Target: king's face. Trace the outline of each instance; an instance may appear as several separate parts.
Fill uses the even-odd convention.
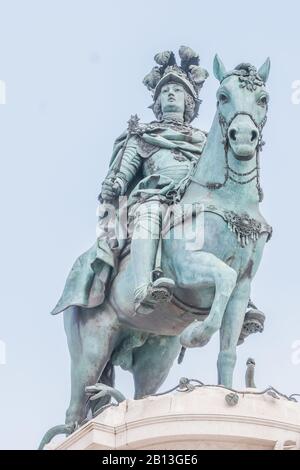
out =
[[[183,86],[180,84],[171,82],[171,83],[166,84],[162,87],[160,96],[162,113],[164,114],[169,112],[182,113],[183,116],[185,106],[185,92]]]

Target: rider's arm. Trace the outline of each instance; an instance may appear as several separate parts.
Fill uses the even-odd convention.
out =
[[[122,157],[121,163],[118,172],[116,176],[116,181],[120,184],[121,188],[121,195],[125,194],[126,191],[129,184],[135,176],[140,168],[142,163],[142,157],[138,154],[137,149],[138,145],[137,138],[133,135],[128,141],[126,148]]]
[[[142,159],[137,151],[138,144],[136,136],[132,136],[128,141],[120,163],[117,163],[111,167],[109,172],[102,184],[102,190],[99,199],[109,202],[113,200],[117,197],[125,194],[129,184],[135,176],[142,163]]]

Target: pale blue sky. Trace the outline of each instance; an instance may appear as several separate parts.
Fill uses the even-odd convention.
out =
[[[268,122],[264,134],[267,144],[262,155],[261,170],[265,199],[262,205],[263,214],[274,228],[273,240],[267,245],[263,260],[253,286],[253,299],[267,314],[265,333],[250,337],[240,349],[234,386],[243,386],[246,359],[252,355],[257,361],[257,383],[261,388],[271,384],[286,393],[300,392],[300,365],[292,364],[292,343],[300,339],[299,276],[300,105],[291,104],[292,82],[300,79],[299,2],[287,0],[279,6],[256,0],[246,3],[232,0],[203,2],[191,0],[138,1],[132,0],[107,2],[91,0],[0,0],[0,79],[7,81],[7,105],[0,105],[1,203],[2,228],[1,235],[1,293],[0,340],[5,341],[7,349],[7,365],[0,365],[0,448],[35,448],[43,434],[49,427],[63,422],[69,398],[69,360],[61,316],[51,317],[49,313],[59,297],[67,274],[75,258],[92,244],[95,236],[96,200],[110,157],[113,141],[124,129],[130,114],[138,113],[144,122],[152,119],[150,94],[140,82],[153,65],[154,53],[167,49],[178,49],[182,43],[200,52],[201,64],[211,73],[202,93],[203,104],[195,125],[208,131],[215,111],[215,95],[217,83],[212,74],[212,62],[215,52],[219,54],[228,68],[245,61],[260,66],[269,54],[272,66],[268,87],[271,97]],[[189,351],[182,365],[173,368],[163,388],[175,385],[181,376],[196,377],[207,383],[216,382],[217,336],[206,348]],[[118,387],[129,397],[132,393],[131,376],[121,371],[118,375]]]

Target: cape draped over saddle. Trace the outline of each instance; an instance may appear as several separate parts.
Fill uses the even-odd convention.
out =
[[[61,297],[51,314],[57,314],[72,306],[78,306],[88,308],[97,307],[103,303],[108,285],[118,272],[118,258],[123,246],[111,246],[105,237],[100,237],[91,248],[77,258],[67,278],[63,292]],[[158,122],[154,122],[147,125],[140,124],[136,134],[138,141],[138,153],[143,158],[148,158],[160,149],[179,150],[189,161],[201,156],[206,140],[206,133],[188,126],[172,126],[168,127]],[[165,202],[170,194],[173,198],[177,188],[170,178],[157,174],[145,177],[139,172],[131,183],[126,194],[129,198],[129,206],[157,195]],[[127,137],[127,130],[114,142],[113,152],[110,164],[110,171],[113,170],[120,154],[123,150]],[[186,187],[188,182],[184,182]]]

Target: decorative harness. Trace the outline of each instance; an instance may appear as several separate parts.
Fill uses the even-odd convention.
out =
[[[263,191],[260,184],[260,153],[265,143],[262,137],[262,132],[267,120],[267,116],[265,116],[261,123],[257,123],[253,116],[249,113],[245,112],[238,112],[233,115],[231,119],[227,122],[225,118],[220,111],[218,102],[219,122],[223,138],[223,142],[225,153],[225,173],[223,182],[210,182],[203,184],[192,177],[192,181],[210,190],[216,190],[225,186],[229,179],[237,184],[244,185],[249,183],[256,179],[256,185],[259,197],[259,202],[263,201]],[[240,115],[246,115],[250,118],[258,131],[258,141],[256,149],[256,166],[251,170],[244,173],[238,172],[230,167],[228,158],[229,142],[228,132],[231,125],[235,118]],[[204,209],[204,212],[212,212],[222,217],[227,223],[230,230],[235,233],[242,247],[246,246],[250,240],[257,240],[260,234],[264,233],[268,233],[267,241],[271,238],[272,232],[272,227],[267,224],[262,223],[250,217],[247,213],[237,214],[232,211],[227,211],[211,206]],[[262,86],[264,83],[259,76],[255,67],[249,64],[241,64],[239,69],[233,71],[226,74],[221,82],[226,78],[233,75],[239,76],[241,89],[245,87],[250,91],[254,91],[258,86]],[[244,177],[249,176],[246,181],[239,181],[235,177]]]

